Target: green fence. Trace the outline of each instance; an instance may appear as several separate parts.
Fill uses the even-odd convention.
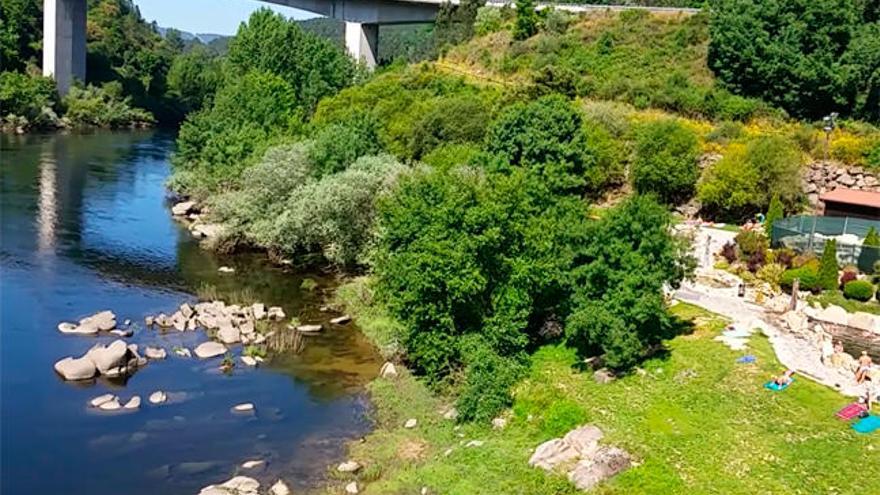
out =
[[[880,221],[848,217],[798,216],[793,216],[774,222],[770,240],[774,247],[789,247],[801,252],[814,252],[820,257],[826,240],[833,238],[837,240],[837,254],[840,265],[855,265],[864,273],[873,273],[874,264],[880,260],[880,247],[863,247],[862,243],[871,226],[880,233]]]

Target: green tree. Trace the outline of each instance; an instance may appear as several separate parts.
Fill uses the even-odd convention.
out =
[[[739,220],[749,217],[760,211],[766,211],[773,197],[778,197],[786,210],[794,210],[802,199],[803,193],[800,182],[801,154],[791,142],[780,136],[769,136],[751,140],[744,146],[738,143],[730,145],[723,158],[706,170],[698,187],[698,197],[707,211],[726,219]]]
[[[519,103],[509,106],[489,127],[486,140],[486,151],[501,158],[501,163],[494,165],[502,170],[511,167],[520,167],[534,170],[552,190],[582,193],[588,183],[587,176],[597,177],[601,172],[596,170],[610,164],[603,161],[606,156],[591,147],[584,132],[582,116],[567,99],[558,95],[544,97],[529,103]],[[594,136],[596,144],[602,139]]]
[[[765,231],[769,237],[773,235],[772,229],[775,222],[784,218],[784,208],[778,193],[774,193],[770,202],[766,215],[764,224]]]
[[[247,23],[241,25],[236,35],[230,42],[227,58],[230,77],[236,78],[250,71],[256,70],[274,74],[282,78],[294,89],[297,99],[303,108],[311,112],[319,100],[351,84],[355,75],[355,66],[353,60],[343,52],[341,48],[328,40],[305,32],[296,21],[264,8],[253,13]]]
[[[187,114],[200,109],[205,105],[209,104],[222,80],[221,61],[211,51],[202,45],[197,45],[188,52],[175,57],[170,67],[167,77],[169,93],[179,104],[183,113]]]
[[[839,266],[837,258],[837,251],[836,240],[830,239],[825,242],[819,268],[818,277],[818,283],[819,287],[825,290],[834,290],[838,288],[839,284],[838,271],[839,273]]]
[[[525,40],[535,35],[538,31],[540,20],[534,4],[533,0],[516,0],[516,16],[514,25],[513,36],[515,40]]]
[[[484,139],[488,123],[490,119],[490,111],[485,100],[474,94],[464,94],[438,98],[432,101],[430,107],[416,123],[412,131],[411,156],[417,160],[441,144],[448,144],[481,143]]]
[[[650,347],[674,335],[677,327],[666,311],[663,290],[666,285],[675,287],[693,270],[694,260],[688,256],[686,243],[671,234],[672,217],[665,208],[649,196],[635,196],[609,212],[603,219],[590,225],[587,235],[589,241],[582,245],[575,256],[577,263],[572,272],[572,310],[566,321],[566,335],[570,344],[586,355],[604,354],[606,363],[613,368],[629,368],[642,358]]]
[[[652,193],[668,204],[677,204],[688,200],[692,195],[700,172],[697,162],[699,151],[698,141],[695,133],[677,121],[668,119],[646,124],[636,132],[635,157],[632,168],[632,180],[636,191],[642,194]]]
[[[42,15],[41,2],[34,0],[0,0],[0,71],[24,71],[28,65],[37,65],[42,31]]]
[[[348,119],[327,126],[316,132],[309,155],[313,165],[315,175],[319,177],[344,170],[362,156],[379,153],[380,145],[376,130],[376,124],[369,115],[355,115]]]
[[[832,111],[855,112],[866,117],[877,118],[877,98],[880,57],[877,53],[876,21],[869,23],[870,3],[853,0],[712,0],[711,5],[710,41],[708,55],[708,65],[730,89],[741,94],[759,97],[783,108],[793,115],[809,118],[820,118]],[[867,101],[875,101],[873,108],[864,106]]]
[[[444,51],[447,47],[460,44],[472,38],[474,34],[475,23],[478,12],[485,4],[486,0],[463,0],[457,4],[446,2],[441,3],[439,11],[437,15],[433,34],[435,51]]]

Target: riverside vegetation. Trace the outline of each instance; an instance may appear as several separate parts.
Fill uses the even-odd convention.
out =
[[[784,395],[767,396],[759,386],[776,365],[768,344],[757,343],[758,366],[736,367],[733,353],[710,341],[720,324],[682,304],[670,310],[662,289],[678,285],[694,268],[686,241],[673,235],[670,208],[697,197],[711,218],[737,220],[767,209],[775,197],[787,213],[805,206],[798,173],[802,163],[825,155],[822,125],[808,121],[833,110],[843,115],[828,144],[830,158],[846,164],[880,168],[880,134],[874,126],[878,61],[870,49],[877,23],[874,3],[851,0],[780,2],[765,10],[748,0],[720,0],[698,15],[655,15],[638,11],[573,16],[554,10],[468,8],[455,19],[461,37],[436,62],[391,65],[370,75],[359,69],[339,47],[266,10],[255,13],[231,41],[217,77],[180,79],[203,86],[181,128],[171,188],[194,199],[226,229],[215,245],[219,249],[262,248],[282,258],[313,259],[363,276],[338,295],[388,357],[407,366],[397,381],[379,379],[372,385],[379,429],[351,454],[366,467],[356,477],[372,493],[413,493],[424,487],[444,493],[566,493],[574,490],[566,480],[526,466],[535,445],[588,421],[599,425],[637,457],[638,465],[598,489],[607,493],[680,493],[724,488],[727,493],[853,492],[876,479],[875,438],[853,436],[829,415],[838,402],[833,392],[805,382]],[[736,59],[738,35],[754,38],[781,22],[794,34],[788,37],[767,36],[768,52],[791,55],[780,59]],[[770,74],[796,65],[805,70],[788,76],[798,87],[760,86],[735,78],[748,69]],[[615,382],[600,385],[581,370],[584,358],[601,356]],[[452,404],[457,410],[458,430],[437,411]],[[823,97],[805,101],[792,96],[818,85]],[[590,215],[590,205],[614,199],[598,220]],[[726,33],[727,26],[759,26],[755,32]],[[505,429],[489,430],[490,420],[508,417]],[[419,427],[403,428],[404,419],[416,417]],[[487,443],[465,448],[458,443],[472,439]]]

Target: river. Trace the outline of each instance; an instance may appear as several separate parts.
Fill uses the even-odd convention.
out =
[[[196,494],[206,484],[221,482],[237,473],[253,476],[267,485],[282,477],[295,491],[319,484],[329,464],[343,455],[344,443],[369,429],[364,385],[379,371],[379,355],[354,326],[337,327],[306,339],[301,350],[275,352],[259,369],[239,365],[228,375],[218,371],[219,361],[177,357],[171,351],[176,345],[191,348],[207,339],[203,332],[164,332],[143,327],[144,316],[172,312],[184,301],[194,303],[198,289],[212,286],[219,294],[248,293],[305,321],[323,321],[334,316],[317,310],[333,287],[334,279],[320,274],[303,274],[271,265],[263,256],[250,253],[223,257],[204,250],[170,215],[165,183],[169,175],[174,135],[145,131],[71,135],[2,136],[0,162],[0,406],[0,493],[11,495],[62,493],[98,495]],[[131,318],[134,331],[129,343],[163,346],[169,353],[167,360],[153,361],[125,381],[64,382],[53,370],[53,364],[62,357],[81,355],[97,342],[110,343],[114,337],[65,335],[55,328],[60,321],[73,321],[105,309],[115,311],[119,323]],[[144,400],[138,411],[125,413],[100,413],[88,407],[90,398],[110,392],[125,400],[136,394]],[[233,404],[254,402],[257,414],[242,417],[229,412]],[[155,390],[167,391],[172,400],[157,407],[145,399]],[[263,468],[245,470],[240,463],[252,459],[268,460]],[[317,290],[303,290],[299,286],[306,275],[318,282]],[[235,274],[217,273],[222,265],[235,267]]]

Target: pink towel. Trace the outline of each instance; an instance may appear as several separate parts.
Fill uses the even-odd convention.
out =
[[[868,411],[865,406],[859,403],[851,403],[840,410],[836,415],[839,419],[847,421],[856,418],[864,412]]]

